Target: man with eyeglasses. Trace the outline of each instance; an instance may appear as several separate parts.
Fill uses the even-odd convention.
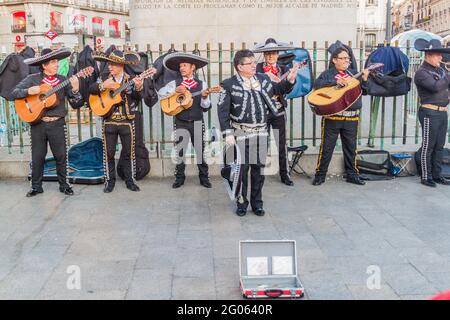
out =
[[[365,183],[359,176],[359,172],[356,166],[357,135],[359,120],[359,113],[362,106],[362,100],[360,96],[357,101],[350,107],[344,111],[331,116],[323,116],[321,124],[321,144],[317,164],[315,177],[312,184],[316,186],[320,185],[325,182],[329,164],[331,160],[338,136],[340,135],[342,143],[346,176],[346,181],[358,185],[364,185]],[[339,85],[346,86],[347,82],[356,72],[356,70],[349,70],[351,58],[348,50],[342,47],[338,47],[331,55],[332,66],[318,77],[314,84],[315,89]],[[361,81],[361,86],[364,93],[367,84],[369,71],[364,69]]]
[[[253,52],[249,50],[241,50],[236,52],[233,62],[237,74],[230,78],[223,81],[221,85],[223,89],[219,97],[218,108],[218,115],[222,132],[228,145],[236,145],[242,156],[241,162],[242,182],[241,194],[237,196],[237,206],[236,215],[245,216],[249,202],[247,198],[248,180],[249,169],[251,168],[251,187],[250,204],[254,213],[258,216],[263,216],[265,212],[263,208],[262,189],[264,182],[264,176],[261,171],[264,166],[267,147],[267,120],[269,113],[277,114],[278,110],[274,96],[289,93],[295,83],[298,65],[292,67],[286,79],[276,83],[272,82],[268,75],[256,72],[256,64]]]

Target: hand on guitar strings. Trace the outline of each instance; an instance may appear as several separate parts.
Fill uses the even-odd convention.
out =
[[[35,95],[40,93],[40,86],[33,86],[29,88],[28,91],[28,95]]]
[[[106,89],[114,89],[115,85],[115,81],[110,78],[106,79],[103,83],[103,88]]]
[[[176,93],[180,93],[182,94],[186,92],[187,88],[183,85],[179,85],[176,89],[175,91]]]
[[[348,85],[348,83],[346,79],[342,78],[338,79],[337,78],[337,82],[338,86],[342,88]]]

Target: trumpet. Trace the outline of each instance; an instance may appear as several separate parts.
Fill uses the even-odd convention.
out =
[[[450,71],[450,61],[446,62],[441,62],[441,64],[449,73]]]

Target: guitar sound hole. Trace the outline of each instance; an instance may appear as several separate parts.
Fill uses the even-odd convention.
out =
[[[109,94],[111,98],[114,98],[115,96],[114,91],[110,91]]]
[[[185,99],[186,98],[182,95],[181,95],[177,97],[177,101],[178,103],[182,103]]]
[[[40,94],[39,97],[40,100],[43,101],[46,99],[45,94]]]

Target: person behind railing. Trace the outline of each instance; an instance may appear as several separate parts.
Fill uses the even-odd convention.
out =
[[[425,60],[416,72],[414,79],[418,92],[420,105],[418,115],[422,130],[421,165],[421,183],[430,187],[436,187],[436,183],[444,185],[450,185],[450,181],[441,176],[441,167],[443,150],[446,140],[448,124],[448,112],[450,80],[449,72],[440,66],[443,58],[443,54],[450,53],[450,48],[444,48],[439,40],[433,40],[417,39],[414,45],[417,51],[425,52]]]

